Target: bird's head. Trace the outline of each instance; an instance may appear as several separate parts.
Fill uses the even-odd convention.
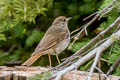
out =
[[[53,21],[52,25],[57,25],[66,26],[67,25],[69,20],[73,18],[71,17],[68,18],[64,16],[60,16],[58,17]]]

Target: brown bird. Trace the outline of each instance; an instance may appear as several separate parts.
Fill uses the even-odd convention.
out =
[[[58,54],[59,54],[64,50],[66,49],[70,41],[70,33],[68,27],[68,22],[71,18],[72,17],[68,18],[64,16],[59,16],[61,17],[57,17],[53,22],[51,26],[50,28],[49,26],[49,28],[44,36],[40,42],[31,56],[27,61],[22,64],[22,65],[27,66],[29,66],[33,64],[37,59],[43,55],[44,55],[48,54],[50,66],[52,66],[51,63],[51,56],[49,55],[56,55],[57,60],[60,65],[60,59],[59,61]]]

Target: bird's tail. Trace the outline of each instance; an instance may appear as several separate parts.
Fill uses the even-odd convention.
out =
[[[42,54],[41,53],[37,53],[37,54],[31,56],[27,61],[22,64],[22,66],[31,66],[36,60],[42,56]]]

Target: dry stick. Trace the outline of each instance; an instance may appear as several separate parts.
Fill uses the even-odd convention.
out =
[[[107,12],[108,14],[107,10],[109,10],[110,13],[110,10],[114,9],[112,7],[112,5],[118,0],[113,0],[108,6],[101,11],[100,12],[96,12],[98,13],[89,23],[85,25],[85,29],[86,28],[90,25],[96,20],[100,17],[99,16]],[[88,46],[90,45],[87,45],[86,47],[82,48],[81,49],[81,53],[85,51],[84,49],[87,48],[87,46]],[[90,43],[89,42],[89,44],[90,44]],[[83,51],[82,52],[82,50],[83,50]],[[77,53],[76,52],[76,54],[77,54]]]
[[[106,75],[108,76],[109,75],[119,66],[120,62],[120,56],[116,61],[110,68],[109,70],[108,70]],[[106,80],[106,77],[103,79]]]
[[[102,40],[97,43],[92,47],[88,50],[81,54],[79,55],[82,56],[83,56],[92,50],[97,47],[101,44],[105,42],[108,38],[106,38]]]
[[[74,54],[72,55],[75,56],[76,56],[82,53],[88,49],[91,45],[93,45],[100,40],[103,39],[105,34],[109,32],[109,31],[113,29],[113,27],[117,24],[115,23],[119,23],[120,21],[120,17],[118,17],[113,24],[112,24],[106,29],[100,33],[87,44],[84,46]]]
[[[80,30],[82,27],[79,27],[79,28],[75,30],[70,33],[71,35],[76,32]]]
[[[92,72],[93,74],[95,67],[96,69],[96,66],[100,59],[102,53],[101,50],[102,52],[101,48],[98,48],[96,52],[96,55],[93,63],[90,69],[90,71],[89,75],[87,79],[90,80],[91,80]],[[108,38],[104,39],[99,42],[98,42],[97,46],[98,45],[102,42],[106,40]],[[96,48],[96,45],[95,46]]]
[[[84,21],[92,17],[98,13],[99,12],[94,12],[96,13],[93,13],[87,17],[82,20]]]
[[[102,50],[101,49],[103,48],[99,47],[96,51],[96,55],[93,63],[90,69],[90,74],[89,72],[88,80],[91,80],[91,76],[97,64],[100,59],[100,55],[102,54]]]
[[[83,34],[84,30],[87,36],[88,35],[87,32],[87,30],[88,26],[89,26],[94,22],[97,20],[100,20],[102,18],[100,17],[110,12],[113,8],[113,6],[112,5],[118,0],[113,0],[107,7],[102,10],[98,12],[96,12],[87,17],[88,18],[82,19],[85,20],[95,15],[95,17],[85,25],[83,29],[78,33],[77,34],[74,39],[72,43],[69,47],[70,48],[72,48],[73,45],[78,39],[82,32]]]
[[[88,75],[88,80],[91,80],[91,78],[90,78],[94,70],[94,69],[96,66],[100,58],[100,55],[103,53],[99,52],[102,50],[98,49],[96,55],[95,60],[94,58],[94,62],[90,70],[89,77]],[[118,66],[120,62],[120,58],[119,61],[118,59],[116,65],[114,65],[114,67]],[[109,75],[109,70],[108,73]],[[119,25],[118,24],[118,26],[119,26]],[[113,68],[112,67],[112,69],[113,69]]]
[[[60,80],[61,77],[66,73],[76,68],[75,67],[79,68],[77,67],[79,67],[86,62],[95,56],[96,52],[96,50],[100,49],[101,51],[100,52],[102,53],[104,51],[115,42],[115,40],[119,39],[118,40],[120,39],[120,30],[118,31],[116,33],[112,34],[112,36],[106,41],[98,47],[90,52],[86,55],[84,56],[76,62],[69,66],[60,71],[59,71],[52,76],[57,78],[54,79],[56,80]],[[114,39],[113,40],[113,38],[114,38]]]
[[[94,38],[84,46],[79,50],[71,56],[67,58],[66,59],[66,60],[59,65],[55,67],[56,69],[61,67],[67,64],[68,62],[69,64],[69,60],[70,61],[76,56],[77,56],[87,50],[88,50],[91,45],[93,45],[98,41],[104,38],[103,36],[111,30],[112,30],[114,26],[116,26],[119,22],[120,24],[120,17],[118,17],[109,27],[100,33]]]
[[[76,34],[79,34],[75,37],[79,37],[81,33],[85,31],[88,27],[89,26],[95,21],[103,14],[108,13],[107,9],[108,11],[109,9],[109,13],[113,8],[112,5],[118,0],[113,0],[107,7],[102,10],[98,12],[97,13],[93,19],[85,25],[83,29],[78,33]],[[81,50],[81,52],[79,54],[87,50],[85,50],[86,47],[86,49],[90,47],[90,43],[92,45],[90,42],[89,44],[81,48],[79,51]],[[75,43],[77,39],[75,38],[76,39],[72,42]],[[96,41],[97,43],[98,38]],[[72,54],[74,55],[78,54],[76,53],[77,54]],[[93,14],[92,13],[92,15],[93,15]],[[95,43],[94,42],[94,44],[95,44]]]
[[[101,15],[98,20],[100,20],[102,16],[110,12],[115,6],[112,6],[114,3],[118,1],[119,0],[113,0],[109,5],[100,12],[101,14]]]
[[[76,41],[77,41],[79,36],[85,31],[85,32],[87,36],[87,30],[86,30],[88,27],[89,26],[95,21],[99,18],[100,14],[96,14],[94,18],[85,25],[84,24],[84,28],[78,33],[77,34],[74,39],[71,45],[70,44],[70,49]]]
[[[100,68],[96,67],[94,68],[100,72],[98,73],[101,73],[105,76],[103,77],[107,77],[107,76]]]
[[[100,72],[100,73],[104,74],[105,77],[106,75],[100,68],[96,67],[94,68]]]
[[[107,72],[107,76],[112,73],[113,70],[117,68],[120,63],[120,56],[116,61],[110,68]]]
[[[98,18],[100,14],[97,14],[90,22],[86,24],[84,28],[89,26],[91,24]],[[68,63],[69,60],[66,61],[61,64],[57,66],[55,66],[57,67],[55,68],[60,67],[65,64]],[[72,43],[72,45],[70,45],[69,49],[70,47],[71,49],[71,46],[76,42],[76,39],[74,39]],[[84,30],[83,28],[78,34],[77,36],[79,36]],[[78,50],[77,52],[75,54],[78,54]],[[74,56],[74,54],[72,55]],[[72,56],[71,55],[71,57],[72,57]]]

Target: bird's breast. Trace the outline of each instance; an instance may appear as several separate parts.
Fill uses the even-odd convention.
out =
[[[58,44],[58,48],[57,46],[55,50],[56,53],[52,53],[52,55],[58,54],[57,55],[64,51],[66,49],[70,42],[70,33],[68,33],[65,38],[66,39],[64,39]]]

